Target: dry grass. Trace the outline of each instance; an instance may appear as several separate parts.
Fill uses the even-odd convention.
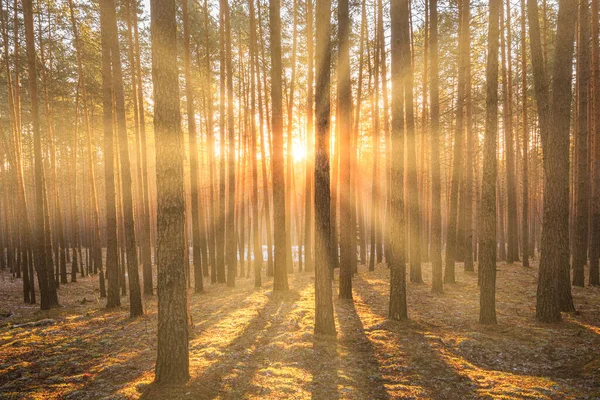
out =
[[[478,293],[475,274],[457,272],[457,284],[446,286],[444,295],[432,295],[428,284],[408,284],[410,321],[402,323],[386,321],[389,273],[385,266],[377,266],[376,272],[367,272],[362,266],[354,281],[354,304],[335,299],[337,339],[313,337],[314,279],[306,273],[289,275],[292,290],[285,294],[272,293],[270,281],[264,289],[253,289],[253,279],[239,279],[235,290],[219,285],[208,285],[205,293],[191,296],[191,304],[195,329],[190,345],[191,379],[187,385],[176,387],[158,387],[152,384],[156,347],[156,298],[145,298],[146,316],[135,320],[129,319],[126,303],[121,310],[110,312],[103,309],[104,300],[97,299],[95,276],[61,287],[59,294],[62,308],[46,312],[21,303],[20,283],[5,273],[0,276],[0,310],[13,311],[13,316],[0,321],[0,398],[63,399],[213,399],[266,398],[365,399],[405,398],[426,399],[513,398],[549,399],[600,398],[600,288],[573,288],[579,315],[564,315],[564,323],[555,325],[537,324],[534,319],[536,269],[512,265],[500,265],[498,275],[498,327],[485,327],[478,324]],[[51,325],[10,329],[15,324],[48,318],[55,320]],[[430,281],[430,265],[424,265],[424,279]]]

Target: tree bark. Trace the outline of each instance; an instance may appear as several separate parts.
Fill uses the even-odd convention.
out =
[[[184,151],[180,117],[177,62],[173,62],[177,57],[177,41],[176,2],[172,0],[151,0],[151,11],[152,70],[154,93],[154,123],[156,139],[157,226],[158,300],[158,327],[157,358],[155,370],[155,382],[167,384],[179,384],[189,380],[187,288],[184,263],[186,250],[185,233],[185,208],[183,170]]]
[[[274,225],[275,247],[274,272],[274,290],[287,291],[288,287],[286,268],[286,262],[287,252],[291,250],[286,246],[286,238],[285,229],[286,225],[285,204],[284,156],[283,151],[282,97],[281,35],[280,0],[270,0],[269,24],[271,40],[271,86],[272,108],[273,152],[271,156],[272,162],[273,197],[274,207]]]
[[[316,0],[316,30],[315,75],[316,81],[315,112],[316,116],[315,169],[314,179],[315,185],[315,324],[314,334],[335,335],[336,331],[333,310],[332,291],[329,265],[330,261],[330,170],[329,162],[330,156],[330,98],[331,28],[330,24],[331,0]]]
[[[405,47],[409,44],[408,31],[409,11],[408,0],[393,0],[390,10],[391,16],[391,44],[392,106],[391,153],[392,157],[391,168],[391,198],[390,217],[387,222],[389,248],[387,252],[390,275],[390,300],[388,318],[395,320],[404,320],[408,318],[407,311],[406,288],[406,266],[405,247],[406,236],[404,210],[404,109],[405,103],[406,77],[409,73],[408,68],[410,64],[410,49]]]
[[[486,71],[486,124],[484,142],[483,168],[481,209],[479,266],[481,273],[480,296],[480,310],[479,323],[484,324],[496,324],[495,296],[496,276],[496,205],[497,157],[498,113],[498,66],[500,26],[500,13],[502,9],[502,0],[490,0],[488,39],[488,51]]]
[[[585,279],[584,268],[587,260],[589,227],[589,187],[588,152],[588,102],[590,77],[589,64],[589,5],[587,0],[579,0],[579,28],[577,66],[577,75],[578,97],[576,135],[576,147],[577,155],[576,159],[575,206],[575,229],[573,259],[573,285],[583,287]]]

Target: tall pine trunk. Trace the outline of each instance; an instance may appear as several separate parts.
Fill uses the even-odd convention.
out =
[[[177,63],[172,61],[177,59],[177,31],[176,12],[177,8],[175,0],[151,0],[151,11],[152,70],[154,93],[154,123],[156,139],[157,226],[158,302],[158,325],[157,358],[155,370],[155,381],[159,383],[172,384],[183,383],[189,379],[188,320],[187,291],[184,260],[186,252],[185,229],[185,208],[183,166],[184,148],[180,117]]]

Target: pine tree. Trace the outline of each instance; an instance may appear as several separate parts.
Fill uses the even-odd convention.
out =
[[[151,11],[152,70],[154,93],[154,121],[156,140],[157,228],[158,258],[158,327],[157,358],[155,370],[155,382],[169,384],[183,383],[189,379],[187,290],[184,261],[186,249],[185,232],[185,210],[183,168],[183,137],[181,133],[177,63],[172,61],[177,59],[177,31],[176,12],[177,8],[175,0],[151,0]]]

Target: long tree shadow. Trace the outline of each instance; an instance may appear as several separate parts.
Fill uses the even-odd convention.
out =
[[[345,300],[338,299],[335,303],[335,309],[339,325],[339,329],[342,335],[339,342],[345,355],[343,358],[343,370],[346,376],[342,381],[347,380],[348,382],[357,393],[359,398],[382,399],[388,399],[389,396],[385,388],[385,380],[382,376],[380,371],[379,364],[375,356],[375,351],[372,344],[366,335],[363,324],[356,310],[354,302]]]
[[[387,379],[388,392],[394,397],[428,396],[434,398],[457,398],[464,399],[477,398],[476,385],[469,378],[458,373],[456,369],[447,363],[442,354],[439,342],[435,336],[428,333],[429,329],[424,325],[412,320],[401,322],[391,321],[386,319],[387,304],[389,299],[381,294],[373,285],[359,275],[355,278],[356,284],[354,288],[357,295],[356,303],[362,311],[360,314],[367,313],[371,319],[375,313],[376,319],[381,322],[365,328],[365,335],[371,343],[377,354],[383,376]],[[363,298],[368,298],[376,304],[364,303]]]
[[[250,386],[256,372],[261,366],[264,357],[260,357],[261,337],[267,339],[276,331],[283,321],[285,315],[290,312],[294,303],[299,297],[297,292],[292,291],[288,293],[272,292],[267,302],[259,309],[254,310],[256,314],[240,334],[221,350],[222,356],[216,360],[206,369],[184,386],[167,386],[149,385],[141,396],[142,399],[160,399],[177,397],[177,395],[185,395],[200,399],[211,399],[221,396],[225,398],[240,398],[252,391],[260,397],[262,388]]]
[[[335,400],[340,398],[340,394],[338,391],[338,371],[340,359],[337,347],[338,345],[335,337],[318,336],[314,336],[313,340],[312,357],[308,361],[312,379],[310,386],[311,398],[317,400]]]

